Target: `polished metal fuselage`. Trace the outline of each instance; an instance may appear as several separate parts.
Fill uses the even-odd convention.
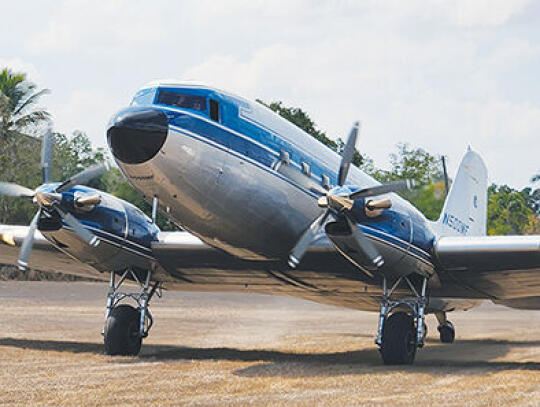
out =
[[[221,146],[213,145],[206,140],[178,129],[171,129],[164,145],[155,157],[145,163],[133,165],[118,163],[130,181],[148,200],[158,196],[161,210],[171,219],[210,246],[205,252],[199,252],[195,262],[193,254],[183,257],[182,252],[154,251],[165,273],[166,286],[174,289],[215,291],[220,290],[245,291],[294,296],[357,309],[377,310],[380,297],[380,276],[371,277],[350,263],[337,253],[327,238],[322,235],[297,270],[288,269],[284,260],[298,237],[321,212],[315,197],[267,169],[262,168],[244,157],[239,157]],[[424,269],[433,274],[433,264],[383,240],[372,240],[386,260],[384,271],[389,276],[397,276]],[[461,309],[474,307],[476,300],[433,299],[433,309]],[[440,282],[435,277],[432,281],[436,290]],[[412,221],[408,235],[412,237]],[[351,179],[355,181],[354,170]]]

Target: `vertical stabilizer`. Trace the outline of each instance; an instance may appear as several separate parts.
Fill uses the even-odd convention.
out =
[[[486,235],[487,219],[487,169],[481,157],[469,148],[462,160],[443,207],[439,220],[433,223],[434,232],[439,236],[481,236]]]

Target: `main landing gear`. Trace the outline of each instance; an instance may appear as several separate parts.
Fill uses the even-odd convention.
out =
[[[129,268],[122,274],[116,283],[116,273],[111,272],[109,291],[107,297],[107,308],[103,332],[106,355],[114,355],[135,356],[139,353],[142,343],[142,339],[146,337],[153,324],[153,319],[148,308],[149,303],[154,294],[161,296],[160,282],[155,282],[150,289],[151,274],[150,270],[144,273],[144,280],[139,279],[140,275]],[[122,292],[118,290],[129,276],[140,288],[140,292]],[[120,302],[129,297],[136,303],[136,307]]]
[[[376,342],[379,348],[384,363],[389,365],[400,364],[413,364],[417,348],[423,347],[427,330],[424,319],[425,311],[428,302],[426,296],[427,278],[422,279],[420,290],[416,289],[412,281],[407,277],[400,277],[388,291],[386,277],[383,277],[383,298],[381,304],[378,331]],[[402,281],[406,282],[414,295],[414,299],[391,300],[391,295]],[[396,308],[400,311],[393,312]],[[408,312],[402,311],[403,308]]]

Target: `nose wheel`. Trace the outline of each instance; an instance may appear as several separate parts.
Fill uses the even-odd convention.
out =
[[[112,355],[135,356],[140,352],[142,344],[142,339],[148,336],[149,331],[153,324],[153,319],[148,308],[149,302],[160,286],[160,282],[156,282],[150,289],[151,271],[146,271],[144,280],[139,280],[140,274],[128,269],[121,276],[117,283],[115,280],[116,276],[115,272],[111,272],[110,286],[107,298],[107,310],[103,332],[105,349],[105,354]],[[119,291],[120,287],[128,277],[139,285],[141,292],[123,292]],[[126,298],[132,300],[136,303],[136,307],[120,302]],[[160,291],[157,296],[161,296]]]
[[[384,363],[393,365],[398,364],[412,364],[414,360],[416,352],[416,331],[413,317],[405,312],[396,312],[388,317],[384,325],[382,341],[380,348],[381,355]]]
[[[376,343],[379,347],[384,364],[392,365],[413,364],[417,348],[423,347],[427,331],[424,319],[425,312],[428,300],[426,295],[427,283],[427,278],[422,278],[420,289],[416,289],[413,283],[407,276],[399,278],[389,290],[385,276],[383,279],[383,297],[381,303],[378,332]],[[402,281],[406,282],[415,298],[411,299],[406,298],[392,299],[392,294]],[[402,311],[404,308],[407,312]]]
[[[132,306],[126,304],[122,304],[112,309],[110,314],[105,323],[104,332],[104,341],[106,354],[111,355],[136,356],[140,351],[142,344],[142,338],[139,334],[139,330],[140,312]]]

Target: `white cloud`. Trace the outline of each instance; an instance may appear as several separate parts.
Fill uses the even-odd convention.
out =
[[[121,100],[112,98],[110,93],[101,89],[77,89],[70,93],[66,99],[50,105],[49,110],[52,114],[56,131],[69,134],[76,130],[84,131],[89,137],[94,144],[101,146],[105,145],[105,139],[107,120],[123,104]],[[85,123],[84,128],[81,124]]]
[[[139,46],[149,46],[155,41],[161,40],[165,34],[163,25],[152,23],[159,21],[159,9],[140,2],[134,2],[126,0],[114,0],[98,3],[88,0],[71,0],[62,2],[43,29],[35,36],[28,41],[27,46],[33,53],[63,53],[74,52],[93,55],[109,55],[119,50],[124,51],[132,50]]]
[[[452,16],[457,25],[468,27],[475,26],[495,26],[503,24],[513,16],[521,12],[531,0],[456,0],[454,3],[454,12]]]

